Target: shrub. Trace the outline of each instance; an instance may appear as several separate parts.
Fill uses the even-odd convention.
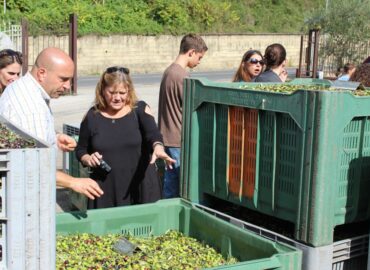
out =
[[[258,32],[299,32],[303,23],[303,7],[310,8],[318,6],[319,0],[310,1],[306,0],[287,1],[275,0],[258,1],[254,0],[249,1],[241,0],[138,0],[42,0],[35,1],[28,0],[6,0],[6,6],[7,10],[5,15],[1,13],[0,18],[19,20],[23,18],[29,19],[30,33],[36,35],[45,33],[62,34],[68,30],[68,14],[75,13],[78,17],[78,30],[80,35],[93,34],[99,34],[103,35],[114,34],[182,34],[190,32],[205,33],[235,33]]]

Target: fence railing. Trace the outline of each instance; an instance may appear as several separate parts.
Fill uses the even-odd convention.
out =
[[[346,63],[361,64],[363,60],[367,58],[370,54],[370,40],[365,40],[361,42],[354,42],[350,44],[346,44],[346,49],[344,50],[341,46],[336,53],[336,51],[330,54],[324,50],[325,45],[326,47],[326,42],[328,42],[327,38],[324,34],[320,39],[319,60],[319,68],[325,71],[325,73],[334,76],[338,68],[342,68]]]
[[[10,42],[5,46],[7,47],[11,49],[13,49],[17,51],[22,51],[22,29],[21,24],[17,24],[13,22],[9,21],[0,21],[0,32],[4,33],[6,35],[1,35],[0,38],[0,43],[2,38],[3,39],[10,39]],[[4,48],[0,48],[1,49],[6,49],[5,47]],[[5,44],[5,40],[2,40],[4,42]]]
[[[346,49],[345,50],[341,47],[336,51],[332,51],[330,54],[324,50],[326,45],[327,47],[328,37],[324,34],[319,36],[315,42],[316,37],[310,39],[310,35],[301,35],[301,41],[300,58],[299,69],[297,72],[297,76],[302,77],[313,77],[317,76],[316,71],[324,71],[325,77],[332,78],[336,76],[337,69],[343,67],[346,63],[350,62],[356,65],[359,64],[370,55],[370,40],[365,40],[362,42],[354,42],[351,44],[346,44]],[[315,46],[317,46],[317,61],[314,60],[315,52]]]
[[[0,21],[0,45],[3,38],[4,47],[0,46],[0,50],[6,48],[23,52],[23,64],[22,73],[25,74],[33,64],[38,54],[44,49],[48,47],[56,47],[61,49],[71,56],[74,62],[76,67],[72,82],[71,93],[73,94],[77,94],[77,16],[71,13],[69,21],[65,22],[65,26],[60,36],[52,35],[46,30],[37,37],[28,35],[31,29],[28,28],[31,27],[25,19],[19,24],[9,21]]]

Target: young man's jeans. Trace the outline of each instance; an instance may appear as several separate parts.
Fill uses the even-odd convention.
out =
[[[165,150],[168,155],[172,158],[176,160],[176,163],[172,165],[173,169],[169,169],[165,170],[164,176],[163,193],[163,197],[166,198],[175,198],[180,196],[179,191],[179,184],[180,168],[180,164],[181,148],[175,147],[165,147]]]

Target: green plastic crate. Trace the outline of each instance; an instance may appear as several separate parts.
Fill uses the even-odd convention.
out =
[[[69,160],[69,175],[76,177],[89,177],[88,167],[83,167],[82,165],[77,159],[73,150],[72,152],[70,152],[68,156]]]
[[[77,160],[75,151],[70,151],[72,152],[67,153],[68,163],[69,164],[68,169],[68,174],[74,177],[80,178],[80,177],[84,178],[89,177],[89,171],[88,167],[85,167]],[[87,202],[88,198],[84,195],[80,193],[76,192],[72,190],[69,190],[69,195],[72,205],[78,209],[82,211],[86,210],[87,208]],[[78,140],[79,136],[75,134],[71,136],[78,142]],[[73,132],[79,132],[79,128],[74,128]]]
[[[210,245],[220,252],[225,256],[231,255],[236,257],[240,262],[236,264],[214,268],[211,269],[248,269],[252,270],[273,269],[286,269],[297,270],[301,269],[301,251],[284,244],[277,243],[237,227],[210,214],[198,208],[182,199],[169,199],[150,204],[124,207],[109,208],[84,212],[74,212],[57,214],[56,223],[56,229],[58,234],[81,233],[92,233],[100,235],[111,233],[130,233],[136,236],[160,235],[171,229],[179,231],[188,236],[193,237]]]
[[[217,83],[202,79],[185,79],[184,87],[183,128],[181,182],[181,196],[191,201],[207,205],[207,194],[274,217],[289,221],[295,224],[295,238],[314,246],[321,246],[333,243],[333,230],[336,225],[350,223],[369,219],[370,161],[370,97],[355,96],[349,91],[325,91],[299,90],[289,94],[240,89],[241,83]],[[230,145],[230,108],[243,108],[257,111],[255,142],[250,142],[250,147],[242,145],[245,152],[255,152],[255,160],[251,160],[249,169],[253,169],[252,185],[242,177],[239,183],[233,183],[234,193],[230,188],[229,173],[231,161],[229,157]],[[312,79],[301,80],[290,82],[294,84],[329,85],[329,81]],[[242,184],[252,186],[251,194],[244,196]],[[236,193],[234,189],[240,189],[241,193]],[[250,82],[250,86],[257,85]]]
[[[70,151],[72,152],[69,152],[67,157],[69,166],[68,171],[69,175],[76,177],[89,177],[89,174],[88,167],[85,167],[77,160],[75,151]],[[75,134],[76,133],[78,132],[79,133],[79,129],[78,127],[74,127],[73,132],[75,133],[72,135],[71,135],[76,142],[78,142],[79,136],[79,134]]]

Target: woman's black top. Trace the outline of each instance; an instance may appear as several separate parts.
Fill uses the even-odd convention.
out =
[[[263,72],[260,75],[255,78],[255,82],[282,82],[281,78],[274,72],[271,70],[267,70]]]
[[[113,169],[108,173],[98,167],[91,169],[90,177],[96,181],[105,193],[101,197],[94,200],[88,200],[88,209],[94,209],[135,204],[140,202],[140,194],[139,187],[144,175],[149,162],[149,156],[153,143],[157,141],[163,142],[162,136],[159,131],[155,122],[154,117],[145,112],[146,102],[139,101],[136,108],[124,116],[118,119],[113,119],[105,117],[94,108],[90,109],[81,124],[78,144],[76,150],[76,155],[79,161],[84,154],[91,154],[97,151],[103,156],[103,160]]]

